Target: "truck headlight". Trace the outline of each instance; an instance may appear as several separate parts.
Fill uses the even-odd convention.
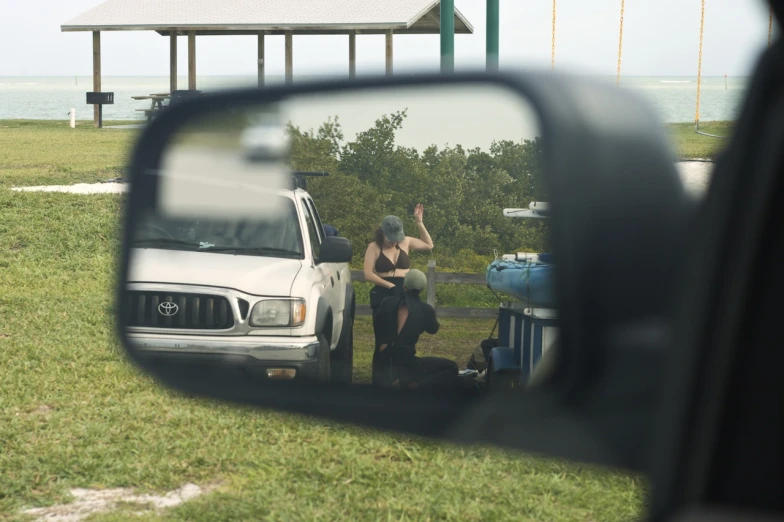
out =
[[[304,323],[306,314],[306,306],[304,300],[264,300],[257,303],[254,307],[250,315],[249,324],[255,327],[296,327],[300,326]]]

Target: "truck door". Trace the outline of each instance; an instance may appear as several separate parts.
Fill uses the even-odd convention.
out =
[[[322,294],[330,305],[333,313],[332,338],[330,342],[333,347],[341,333],[343,304],[339,299],[341,283],[337,273],[338,265],[331,263],[322,263],[314,266],[315,274],[314,284],[319,285]],[[324,238],[323,227],[318,219],[312,200],[308,197],[302,197],[301,201],[308,228],[308,233],[313,251],[314,260],[318,259],[320,246]]]

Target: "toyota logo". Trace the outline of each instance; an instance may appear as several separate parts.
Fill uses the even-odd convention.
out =
[[[166,316],[173,316],[177,314],[179,308],[177,304],[173,302],[167,301],[168,302],[163,302],[158,306],[158,310],[161,315]]]

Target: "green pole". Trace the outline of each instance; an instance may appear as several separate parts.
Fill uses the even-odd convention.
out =
[[[452,72],[454,69],[454,35],[455,31],[454,24],[454,0],[441,0],[440,5],[440,40],[441,62],[441,72]]]
[[[500,17],[499,0],[486,0],[486,64],[487,70],[497,70],[499,62],[499,23]]]

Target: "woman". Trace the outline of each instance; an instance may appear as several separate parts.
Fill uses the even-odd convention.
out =
[[[420,239],[405,235],[402,221],[396,216],[386,216],[375,234],[375,241],[367,246],[364,261],[364,273],[366,281],[376,284],[370,293],[371,307],[374,315],[384,298],[395,293],[402,294],[404,276],[409,272],[410,266],[409,251],[427,251],[433,248],[433,242],[423,223],[423,205],[419,204],[415,207],[414,216],[419,231]]]

